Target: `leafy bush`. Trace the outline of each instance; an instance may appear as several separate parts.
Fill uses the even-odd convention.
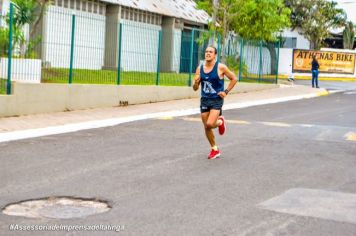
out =
[[[237,55],[231,55],[233,56],[228,56],[225,58],[226,64],[230,69],[231,70],[237,74],[239,73],[240,69],[240,57]],[[245,63],[242,63],[242,72],[241,70],[242,75],[246,75],[248,73],[247,66]]]
[[[9,30],[6,28],[0,28],[0,56],[6,56],[8,52],[9,40]]]

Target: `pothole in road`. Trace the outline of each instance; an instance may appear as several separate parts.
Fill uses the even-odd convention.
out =
[[[5,215],[20,216],[31,218],[41,218],[60,219],[83,218],[92,215],[103,213],[109,211],[111,208],[107,202],[99,200],[87,199],[82,198],[64,197],[51,197],[34,200],[29,200],[11,204],[7,205],[2,211]]]

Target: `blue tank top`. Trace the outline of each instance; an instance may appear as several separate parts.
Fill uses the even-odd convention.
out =
[[[220,79],[219,75],[218,74],[218,66],[219,62],[216,62],[213,68],[209,73],[205,73],[204,70],[204,65],[201,65],[200,71],[201,83],[202,86],[201,91],[201,97],[208,98],[221,98],[218,94],[219,92],[224,91],[224,79]]]

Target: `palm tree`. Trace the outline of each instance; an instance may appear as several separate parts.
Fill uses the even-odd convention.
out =
[[[35,33],[38,26],[42,19],[47,7],[51,0],[12,0],[15,5],[15,11],[13,20],[14,26],[14,47],[18,47],[20,51],[20,56],[28,56],[32,52],[35,45],[40,42],[40,37],[35,37]],[[23,27],[26,25],[30,25],[30,40],[26,39],[23,32]]]
[[[355,27],[351,21],[349,21],[346,25],[344,30],[343,33],[343,41],[344,49],[353,49],[355,38]]]

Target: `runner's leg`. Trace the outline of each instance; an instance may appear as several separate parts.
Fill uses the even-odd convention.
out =
[[[218,119],[218,118],[220,114],[220,110],[217,110],[213,109],[208,112],[201,113],[201,117],[204,125],[205,131],[206,136],[212,148],[216,146],[215,137],[213,131],[214,128],[218,127],[221,123],[223,121],[219,120]]]
[[[207,122],[208,122],[210,112],[203,112],[205,113],[201,113],[201,115],[202,121],[204,125],[205,131],[206,136],[211,146],[212,147],[216,146],[215,139],[215,137],[211,128],[208,128]]]

